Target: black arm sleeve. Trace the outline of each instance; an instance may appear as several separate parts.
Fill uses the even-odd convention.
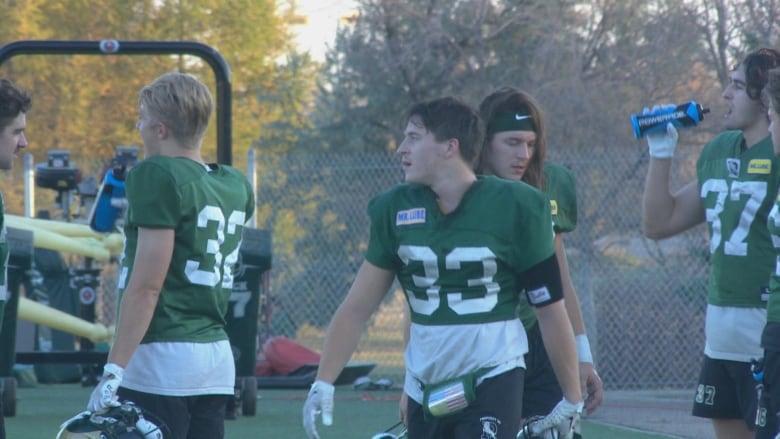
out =
[[[560,271],[556,255],[554,253],[552,256],[535,265],[524,272],[519,277],[522,288],[525,292],[529,303],[533,306],[538,307],[542,307],[563,299],[563,289],[561,279]]]

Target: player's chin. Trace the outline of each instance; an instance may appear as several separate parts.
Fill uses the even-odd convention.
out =
[[[524,167],[513,167],[501,177],[511,180],[515,181],[522,180],[522,178],[525,172],[526,168]]]
[[[721,128],[724,130],[736,130],[735,124],[730,120],[726,118],[724,118],[721,124]]]
[[[746,125],[743,120],[738,117],[732,112],[727,112],[729,113],[725,114],[722,120],[722,126],[724,130],[739,130],[743,129]]]
[[[414,173],[405,171],[404,176],[404,178],[405,182],[410,183],[421,183],[420,179],[416,177]]]

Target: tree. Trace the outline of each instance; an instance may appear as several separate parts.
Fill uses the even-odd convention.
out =
[[[718,78],[721,84],[725,85],[728,81],[728,75],[734,63],[743,57],[747,52],[763,46],[777,46],[779,29],[776,23],[780,14],[780,0],[743,0],[739,2],[720,0],[688,1],[685,7],[697,18],[695,22],[702,33],[709,57],[717,68]]]
[[[554,156],[564,150],[585,150],[594,156],[621,154],[643,160],[631,127],[630,115],[656,103],[698,100],[715,111],[724,82],[725,58],[734,59],[738,51],[748,49],[750,41],[771,39],[774,31],[766,16],[750,13],[755,6],[771,18],[776,8],[773,0],[756,0],[734,4],[712,0],[680,2],[675,0],[628,1],[620,0],[495,1],[421,0],[361,0],[356,22],[340,31],[334,48],[328,54],[312,119],[316,129],[312,141],[302,143],[303,149],[312,144],[334,151],[372,151],[394,149],[401,130],[400,114],[413,102],[448,94],[457,95],[476,105],[492,89],[509,84],[530,92],[539,100],[547,115],[548,141]],[[680,141],[699,146],[721,128],[708,117],[702,127]],[[602,175],[583,175],[585,181],[609,178]]]
[[[315,130],[303,134],[299,149],[349,153],[393,150],[401,136],[403,112],[411,103],[452,93],[475,105],[491,90],[509,84],[528,91],[538,99],[546,114],[551,159],[573,167],[581,190],[581,223],[588,229],[576,235],[596,238],[615,231],[629,232],[639,230],[639,224],[625,221],[625,212],[636,211],[647,157],[644,140],[634,139],[630,115],[658,103],[696,100],[717,111],[723,84],[724,59],[733,59],[737,53],[748,49],[750,41],[771,36],[769,23],[749,14],[749,1],[727,6],[727,2],[663,0],[555,0],[551,1],[445,0],[360,0],[357,18],[338,32],[335,46],[328,52],[318,87],[312,120]],[[703,125],[681,137],[681,151],[699,148],[720,129],[714,117],[707,117]],[[587,161],[614,160],[625,157],[609,175]],[[703,11],[718,12],[717,6],[733,11],[732,15],[722,13],[714,23],[702,18]],[[589,241],[572,245],[588,254],[594,250]],[[744,33],[747,19],[757,20],[754,33]],[[768,0],[761,6],[769,13],[773,10]],[[727,45],[719,35],[733,35]],[[600,188],[598,193],[586,193],[593,187]],[[740,24],[733,16],[744,17]]]
[[[232,113],[233,155],[235,164],[240,167],[246,164],[246,152],[261,138],[271,138],[287,149],[295,141],[289,136],[273,135],[274,121],[287,116],[300,129],[306,120],[295,112],[303,112],[315,65],[308,57],[296,54],[287,23],[287,15],[295,12],[281,9],[275,0],[128,0],[120,3],[73,0],[59,2],[29,0],[24,2],[1,2],[0,12],[6,20],[3,44],[22,39],[95,40],[107,38],[122,40],[198,41],[216,48],[226,59],[232,71],[233,106]],[[214,89],[213,73],[199,59],[191,56],[18,56],[0,66],[0,74],[9,77],[33,92],[34,102],[28,132],[36,162],[45,160],[47,149],[68,149],[87,175],[100,168],[100,162],[112,157],[116,145],[140,145],[140,140],[135,130],[137,115],[137,93],[140,87],[166,71],[179,70],[196,74]],[[216,159],[214,120],[204,143],[204,152],[211,161]],[[14,202],[8,204],[10,211],[19,210],[20,203]],[[258,99],[257,96],[274,96],[274,99]],[[7,197],[19,201],[22,197]]]
[[[322,142],[337,151],[393,149],[400,128],[399,115],[412,102],[452,93],[476,104],[488,91],[503,85],[513,85],[534,93],[551,115],[551,143],[591,148],[595,145],[614,145],[631,141],[630,123],[615,124],[646,102],[683,99],[681,90],[689,90],[685,97],[714,94],[712,60],[706,55],[696,25],[696,11],[672,1],[630,2],[619,0],[576,1],[509,1],[361,0],[360,13],[353,26],[342,29],[326,61],[313,120]],[[591,127],[586,133],[580,126]]]
[[[530,10],[546,7],[544,1],[496,2],[485,0],[476,1],[394,0],[362,0],[359,15],[352,25],[339,31],[333,51],[328,54],[312,120],[316,128],[315,136],[326,149],[342,151],[381,151],[394,148],[401,122],[401,114],[412,102],[453,93],[472,103],[493,85],[508,80],[517,69],[500,67],[501,58],[495,54],[495,47],[531,34],[525,25],[534,22]]]

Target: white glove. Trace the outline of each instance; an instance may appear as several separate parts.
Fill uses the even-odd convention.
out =
[[[148,420],[146,420],[143,416],[139,416],[139,418],[135,425],[139,432],[143,435],[144,439],[164,439],[163,433],[161,428]]]
[[[553,409],[549,414],[542,419],[531,426],[531,432],[536,435],[542,436],[543,433],[548,430],[557,430],[559,439],[572,439],[576,427],[579,422],[581,413],[583,408],[583,402],[576,403],[572,403],[563,398]]]
[[[664,159],[673,157],[676,148],[678,137],[678,131],[672,123],[667,123],[666,132],[650,132],[646,134],[649,151],[650,156],[655,158]],[[665,109],[676,108],[673,104],[654,106],[652,112]],[[652,111],[645,108],[642,114],[646,114]]]
[[[322,421],[324,425],[328,426],[332,425],[332,418],[334,402],[334,391],[335,389],[333,385],[323,381],[317,380],[312,384],[303,408],[303,426],[309,439],[320,439],[316,429],[316,418],[317,414],[322,413]]]
[[[105,409],[109,407],[113,407],[121,405],[118,400],[117,391],[122,381],[124,369],[113,363],[107,363],[104,367],[102,378],[93,391],[90,398],[87,408],[90,412],[97,412]]]

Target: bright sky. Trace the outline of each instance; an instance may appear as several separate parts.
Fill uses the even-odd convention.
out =
[[[310,51],[315,59],[322,60],[327,47],[333,44],[340,18],[350,15],[356,8],[356,0],[296,0],[298,14],[308,17],[308,24],[293,26],[293,31],[297,33],[297,41],[301,49]]]

